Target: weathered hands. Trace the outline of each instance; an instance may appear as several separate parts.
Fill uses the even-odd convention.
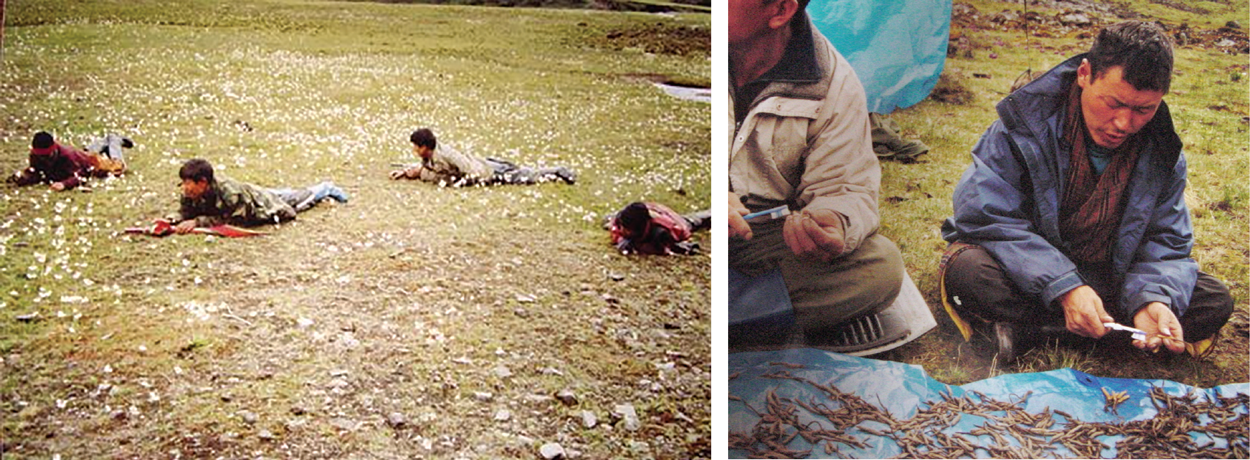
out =
[[[1185,349],[1185,342],[1183,336],[1183,331],[1178,319],[1173,313],[1168,306],[1160,302],[1152,302],[1137,312],[1134,317],[1134,327],[1146,332],[1148,338],[1144,341],[1134,341],[1133,343],[1137,348],[1148,351],[1156,351],[1161,345],[1172,353],[1182,353]]]
[[[739,196],[735,193],[729,191],[728,204],[728,214],[729,236],[748,240],[752,238],[753,234],[749,224],[742,218],[751,212],[742,204]]]
[[[1064,313],[1067,330],[1079,335],[1092,338],[1100,338],[1106,334],[1108,330],[1104,327],[1102,323],[1115,322],[1114,318],[1105,311],[1102,300],[1093,288],[1087,285],[1082,285],[1065,293],[1058,298]]]
[[[787,244],[796,255],[814,257],[826,262],[842,254],[845,248],[845,233],[842,217],[834,211],[826,209],[811,211],[805,210],[800,213],[789,215],[786,219],[783,230],[783,235]]]
[[[51,190],[56,191],[61,191],[65,190],[65,184],[61,182],[53,182],[50,187],[51,187]]]

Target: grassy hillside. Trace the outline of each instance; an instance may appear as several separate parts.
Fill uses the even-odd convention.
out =
[[[117,180],[95,182],[90,194],[0,185],[0,457],[13,458],[289,457],[293,458],[530,457],[549,441],[589,458],[628,456],[691,457],[708,455],[710,348],[708,255],[678,258],[623,257],[611,251],[599,219],[634,199],[658,200],[684,212],[709,207],[709,105],[672,99],[650,85],[650,79],[709,81],[707,47],[658,50],[613,39],[640,29],[708,35],[708,15],[657,16],[625,13],[281,0],[254,1],[10,1],[0,82],[0,168],[11,171],[23,166],[32,133],[48,129],[64,143],[80,145],[109,131],[131,136],[138,145],[127,153],[132,172]],[[193,156],[207,158],[226,176],[269,186],[298,186],[331,179],[353,195],[347,205],[323,204],[260,239],[128,237],[121,230],[176,210],[177,167]],[[408,133],[425,125],[456,148],[533,165],[568,165],[580,174],[577,185],[453,189],[386,179],[391,163],[411,160]],[[618,405],[633,405],[639,426],[611,415]],[[571,389],[577,402],[562,403],[552,395]],[[584,426],[583,410],[597,418],[594,428]]]

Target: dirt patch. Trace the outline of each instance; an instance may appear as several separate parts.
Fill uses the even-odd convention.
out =
[[[939,81],[931,92],[929,98],[949,104],[962,105],[970,103],[974,98],[973,93],[964,86],[964,77],[955,73],[947,72],[943,72],[939,77]]]
[[[1004,9],[997,12],[984,12],[969,4],[956,2],[952,10],[951,49],[958,49],[960,53],[977,48],[976,43],[958,42],[966,30],[1003,30],[1020,31],[1032,37],[1043,38],[1067,37],[1081,39],[1092,39],[1094,34],[1103,26],[1128,19],[1145,19],[1141,15],[1118,3],[1098,3],[1082,0],[1062,0],[1056,1],[1028,2],[1029,10]],[[1177,46],[1214,50],[1235,54],[1250,54],[1250,33],[1238,24],[1230,24],[1214,29],[1198,29],[1186,23],[1179,24],[1155,21],[1171,35]],[[1172,0],[1151,0],[1155,2],[1197,14],[1209,14],[1207,11]]]
[[[626,28],[616,28],[603,31],[593,31],[584,41],[596,47],[620,51],[633,49],[653,54],[662,54],[682,56],[699,56],[710,55],[711,41],[709,28],[677,25],[664,22],[645,22]]]

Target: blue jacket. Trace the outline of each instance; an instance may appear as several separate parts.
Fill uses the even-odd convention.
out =
[[[1049,309],[1057,297],[1085,283],[1067,255],[1068,245],[1060,236],[1058,216],[1068,171],[1070,150],[1062,135],[1069,88],[1084,54],[1071,58],[997,104],[999,119],[993,123],[972,150],[972,162],[953,192],[954,215],[942,224],[943,239],[981,245],[996,258],[1013,282],[1026,293],[1038,296]],[[1179,317],[1187,308],[1197,279],[1197,263],[1189,257],[1193,242],[1192,225],[1183,194],[1186,183],[1186,162],[1166,104],[1162,103],[1153,119],[1136,135],[1147,139],[1127,189],[1128,198],[1112,254],[1112,269],[1122,288],[1119,299],[1103,299],[1106,311],[1119,318],[1127,318],[1154,300],[1170,306]]]

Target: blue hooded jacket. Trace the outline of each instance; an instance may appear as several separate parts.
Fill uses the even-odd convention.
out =
[[[972,162],[953,192],[954,215],[942,224],[943,239],[980,245],[994,256],[1014,283],[1025,292],[1039,297],[1046,308],[1054,308],[1057,297],[1085,283],[1067,255],[1069,246],[1060,236],[1058,215],[1069,166],[1070,147],[1063,138],[1068,93],[1084,54],[1071,58],[1001,101],[996,107],[1000,118],[992,124],[973,149]],[[1166,103],[1161,103],[1153,119],[1135,135],[1146,139],[1126,191],[1128,195],[1112,255],[1111,266],[1121,288],[1120,299],[1103,299],[1106,310],[1118,318],[1129,318],[1148,303],[1157,301],[1166,304],[1180,317],[1188,306],[1197,278],[1197,264],[1190,256],[1193,239],[1192,225],[1183,194],[1186,183],[1186,162]]]

